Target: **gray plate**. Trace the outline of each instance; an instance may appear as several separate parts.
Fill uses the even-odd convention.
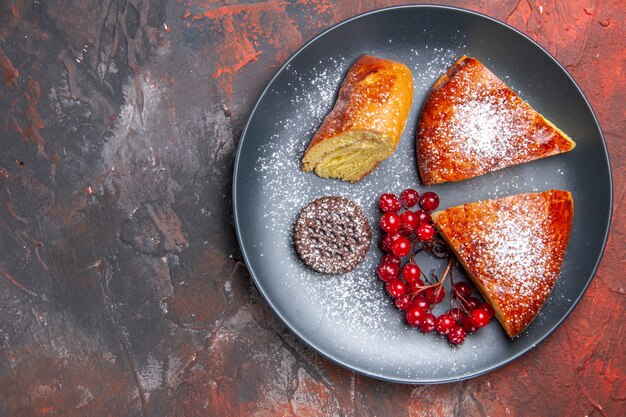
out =
[[[578,86],[558,62],[529,38],[504,24],[474,12],[445,7],[409,6],[380,10],[352,18],[324,32],[296,52],[270,82],[253,111],[240,141],[234,173],[233,203],[238,239],[247,265],[255,283],[274,311],[295,334],[324,356],[361,374],[392,381],[412,383],[439,383],[469,378],[490,371],[515,359],[541,342],[565,319],[589,285],[601,257],[608,233],[612,201],[611,175],[606,146],[594,113]],[[400,193],[404,188],[414,187],[423,192],[417,173],[414,147],[415,128],[419,110],[433,82],[462,54],[478,58],[540,112],[560,127],[578,143],[573,152],[509,168],[474,179],[429,187],[440,195],[443,208],[467,202],[554,188],[572,191],[575,201],[574,225],[562,272],[554,291],[534,323],[517,340],[509,340],[496,321],[469,337],[461,347],[453,348],[437,334],[423,334],[405,324],[401,314],[392,305],[374,273],[381,254],[374,243],[365,260],[354,272],[340,276],[324,276],[311,272],[298,259],[292,246],[292,226],[298,212],[310,201],[324,195],[342,195],[360,203],[373,226],[375,243],[379,238],[377,197],[384,192]],[[333,103],[343,75],[358,57],[367,53],[403,62],[411,68],[415,81],[415,97],[406,130],[394,155],[358,184],[353,185],[300,172],[299,162],[310,138]],[[424,271],[444,268],[441,262],[424,256],[419,262]]]

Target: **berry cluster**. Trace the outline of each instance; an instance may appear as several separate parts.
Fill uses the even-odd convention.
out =
[[[404,311],[407,323],[418,328],[425,333],[436,331],[446,336],[450,343],[457,345],[462,344],[467,335],[488,324],[495,314],[491,305],[480,300],[472,295],[472,288],[468,282],[453,283],[452,266],[454,258],[447,246],[435,233],[430,213],[439,206],[439,196],[433,192],[425,192],[421,196],[414,189],[406,189],[400,194],[400,198],[393,194],[387,193],[382,195],[379,200],[379,207],[384,213],[379,220],[380,227],[385,233],[379,242],[380,249],[385,253],[377,270],[378,277],[385,283],[387,292],[394,299],[395,305],[399,310]],[[429,278],[423,273],[415,261],[415,255],[422,251],[426,251],[439,258],[449,258],[446,268],[440,279],[433,275]],[[452,293],[449,311],[436,317],[433,313],[433,307],[445,300],[446,290],[443,285],[447,276],[450,276]],[[419,203],[420,208],[415,211],[410,210]],[[400,213],[403,206],[404,211]]]

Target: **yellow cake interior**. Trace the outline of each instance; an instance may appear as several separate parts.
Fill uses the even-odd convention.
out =
[[[360,180],[372,171],[383,160],[389,157],[394,149],[390,146],[392,140],[380,134],[369,131],[350,131],[322,141],[307,151],[302,163],[302,169],[307,172],[313,171],[319,176],[325,178],[336,178],[354,183]]]

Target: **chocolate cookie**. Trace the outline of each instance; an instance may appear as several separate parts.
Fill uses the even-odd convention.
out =
[[[330,274],[341,274],[353,270],[364,258],[369,248],[371,241],[371,229],[367,219],[358,205],[351,200],[341,197],[332,196],[328,197],[321,197],[310,203],[301,211],[295,223],[294,242],[298,254],[305,264],[315,271]]]

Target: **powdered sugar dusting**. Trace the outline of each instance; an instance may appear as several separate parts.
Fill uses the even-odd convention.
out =
[[[489,256],[489,261],[483,264],[485,272],[493,276],[503,277],[510,281],[502,284],[515,289],[515,293],[522,299],[534,296],[538,289],[543,288],[533,279],[527,277],[537,277],[540,282],[546,273],[545,232],[542,227],[529,227],[529,223],[522,221],[527,215],[521,207],[514,206],[510,212],[500,212],[498,219],[493,226],[489,226],[482,230],[488,230],[488,236],[484,238],[486,245],[483,253]]]
[[[271,92],[280,96],[290,97],[289,103],[291,116],[276,120],[276,125],[285,129],[293,130],[298,133],[298,137],[303,136],[309,139],[319,125],[321,120],[331,108],[344,72],[349,64],[343,57],[335,58],[329,57],[310,68],[307,72],[301,73],[287,65],[286,70],[292,80],[286,83],[287,88],[283,90],[272,90]]]
[[[405,63],[412,67],[416,88],[420,90],[424,88],[422,91],[429,92],[432,85],[461,54],[458,51],[445,48],[429,48],[426,44],[423,48],[411,48],[406,56]],[[459,49],[464,49],[466,45],[462,45]]]
[[[517,156],[514,152],[516,147],[525,145],[514,140],[517,133],[514,128],[516,120],[515,112],[510,110],[502,97],[490,96],[480,100],[471,100],[454,106],[454,112],[450,124],[452,128],[451,134],[458,143],[458,149],[463,153],[472,155],[478,159],[488,158],[488,165],[494,165],[501,161],[507,161],[513,156]]]

